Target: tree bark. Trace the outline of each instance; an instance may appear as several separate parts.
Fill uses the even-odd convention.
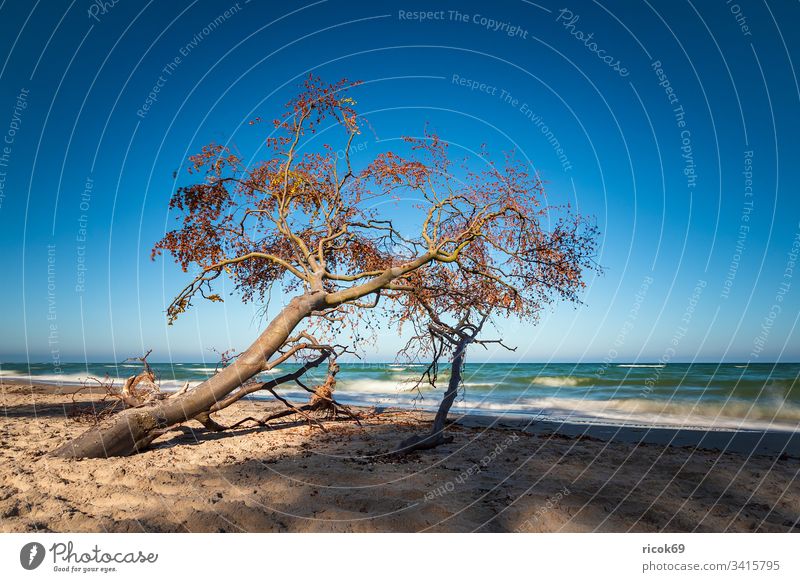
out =
[[[474,336],[464,336],[457,342],[454,352],[454,357],[451,364],[451,374],[448,386],[436,414],[431,431],[425,435],[415,435],[401,442],[397,452],[401,454],[406,454],[416,450],[425,450],[434,448],[442,444],[452,442],[453,437],[444,435],[449,411],[456,398],[461,381],[466,351],[469,344],[474,340]]]
[[[324,295],[320,292],[294,297],[257,339],[236,361],[193,389],[179,396],[160,401],[156,405],[125,410],[55,450],[52,456],[72,458],[98,458],[129,455],[143,450],[166,429],[176,424],[190,420],[207,411],[218,401],[264,369],[266,363],[284,343],[298,324],[306,317],[324,305]]]

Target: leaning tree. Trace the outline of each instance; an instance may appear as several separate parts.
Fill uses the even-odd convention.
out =
[[[176,425],[193,419],[214,428],[211,415],[247,394],[289,378],[274,379],[264,384],[251,379],[300,353],[316,352],[318,363],[335,349],[332,340],[346,328],[359,334],[366,313],[393,303],[410,318],[417,317],[418,305],[399,301],[419,291],[417,281],[440,281],[466,273],[472,280],[488,282],[499,293],[491,302],[509,305],[552,285],[553,275],[580,285],[584,271],[592,265],[596,230],[567,209],[545,205],[542,181],[510,154],[499,163],[487,162],[477,171],[452,162],[446,143],[433,134],[407,139],[402,153],[383,152],[361,167],[354,167],[351,158],[352,143],[364,125],[348,92],[354,84],[342,81],[329,86],[311,75],[266,137],[267,160],[248,165],[228,147],[212,143],[190,158],[189,171],[199,179],[175,192],[169,205],[182,222],[155,245],[154,256],[168,252],[184,271],[195,274],[166,309],[170,324],[197,299],[223,300],[214,287],[224,281],[232,283],[244,301],[266,301],[276,288],[292,296],[252,343],[235,360],[202,383],[177,395],[123,411],[60,447],[54,454],[69,457],[100,457],[132,454],[146,448],[154,439]],[[418,217],[414,230],[398,227],[391,202],[412,200]],[[339,127],[341,148],[328,144],[317,146],[322,131]]]
[[[416,450],[433,448],[452,440],[445,432],[449,412],[461,388],[468,347],[494,345],[512,351],[517,349],[484,332],[487,325],[492,325],[499,320],[519,320],[535,325],[544,307],[556,301],[580,302],[580,291],[586,286],[582,275],[588,270],[600,270],[593,260],[594,228],[579,229],[574,221],[559,220],[546,231],[539,232],[535,242],[529,238],[525,244],[528,250],[535,249],[535,259],[527,266],[533,268],[525,272],[518,272],[513,261],[492,261],[487,258],[500,248],[500,255],[515,255],[519,242],[495,241],[481,252],[481,241],[476,242],[472,251],[458,259],[459,269],[449,269],[447,264],[432,265],[428,269],[416,271],[407,277],[411,283],[405,292],[396,296],[392,322],[399,327],[410,325],[412,330],[400,357],[427,364],[413,386],[417,391],[424,387],[437,388],[442,366],[450,368],[445,389],[429,433],[410,437],[399,443],[398,452],[407,453]],[[517,232],[516,237],[529,237],[527,233]]]

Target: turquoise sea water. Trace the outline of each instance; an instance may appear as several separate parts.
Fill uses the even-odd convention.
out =
[[[466,365],[463,388],[453,409],[453,413],[508,415],[575,422],[732,428],[768,428],[800,430],[800,364],[692,364],[644,365],[622,364],[473,364]],[[439,390],[426,388],[419,392],[411,388],[424,366],[397,364],[345,364],[338,377],[336,395],[340,401],[353,405],[415,407],[429,411],[437,406],[448,377],[446,372],[440,374]],[[79,384],[89,376],[101,378],[107,375],[120,384],[124,378],[137,372],[141,366],[134,364],[62,364],[59,371],[50,364],[8,364],[0,364],[0,376],[52,383]],[[175,390],[186,382],[199,383],[214,372],[214,364],[180,363],[176,364],[153,364],[163,390]],[[308,395],[296,386],[287,384],[282,393],[298,402],[304,402]],[[308,375],[307,384],[322,380],[323,370]],[[283,365],[270,375],[280,375],[293,369],[291,365]]]

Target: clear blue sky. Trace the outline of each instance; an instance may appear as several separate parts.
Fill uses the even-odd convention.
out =
[[[252,117],[274,118],[309,70],[332,81],[344,77],[365,81],[355,95],[376,133],[363,135],[359,161],[396,146],[398,135],[420,135],[425,123],[467,155],[485,142],[494,152],[514,148],[545,178],[552,201],[571,201],[581,212],[595,215],[602,231],[600,262],[606,274],[589,280],[583,306],[557,306],[534,328],[504,321],[499,332],[520,351],[476,353],[474,359],[544,361],[799,360],[800,272],[791,272],[790,253],[800,230],[799,167],[800,94],[792,63],[800,63],[795,25],[800,19],[797,2],[571,2],[570,15],[554,2],[287,2],[119,2],[102,9],[91,3],[5,1],[0,6],[0,238],[2,253],[0,361],[50,361],[54,348],[65,361],[119,360],[153,347],[153,361],[215,359],[209,349],[245,348],[259,331],[255,308],[230,298],[223,304],[202,304],[168,328],[163,308],[187,279],[171,261],[150,261],[150,248],[174,222],[166,206],[176,184],[185,183],[185,158],[210,140],[234,143],[245,156],[258,155],[263,128],[245,123]],[[375,360],[392,359],[400,340],[388,331],[366,355]],[[421,22],[413,11],[439,10]]]

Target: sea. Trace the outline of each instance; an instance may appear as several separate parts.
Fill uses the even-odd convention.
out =
[[[561,422],[618,425],[687,427],[713,429],[763,430],[767,429],[800,431],[800,364],[737,364],[733,363],[657,364],[608,364],[468,363],[464,369],[463,384],[452,410],[453,415],[486,415]],[[342,363],[334,396],[343,403],[380,409],[395,407],[428,411],[436,409],[449,379],[448,368],[441,369],[436,387],[416,384],[426,365],[394,363]],[[142,365],[133,363],[61,363],[55,370],[53,364],[0,363],[0,374],[3,378],[77,386],[92,378],[105,379],[120,387],[125,378],[138,372]],[[151,363],[163,391],[177,390],[188,381],[192,387],[215,373],[216,366],[206,363]],[[296,403],[304,403],[308,396],[298,385],[286,384],[279,392]],[[322,381],[325,373],[323,366],[307,375],[304,382],[308,387]],[[270,378],[292,371],[292,365],[282,365],[261,377]],[[272,399],[270,395],[256,395],[252,398]]]

